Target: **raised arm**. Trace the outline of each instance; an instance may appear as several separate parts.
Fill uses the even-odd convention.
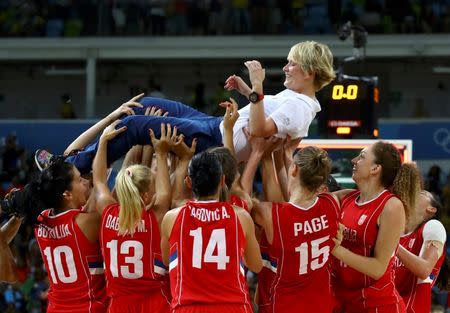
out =
[[[196,138],[192,142],[191,147],[188,147],[184,141],[184,136],[180,135],[175,144],[171,148],[172,152],[174,152],[178,159],[177,166],[175,170],[175,178],[172,190],[172,207],[179,206],[180,202],[185,200],[184,187],[184,180],[187,175],[188,166],[191,159],[195,153],[197,142]]]
[[[0,230],[0,281],[11,283],[15,282],[17,279],[17,269],[15,261],[11,251],[9,245],[8,245],[17,233],[21,223],[21,219],[13,216],[8,221]]]
[[[224,134],[223,143],[226,148],[235,156],[235,152],[233,138],[233,129],[236,122],[239,116],[238,110],[238,106],[236,102],[233,98],[230,98],[230,102],[226,101],[219,104],[221,106],[226,108],[226,111],[224,115],[224,124],[223,122],[224,130]]]
[[[337,258],[352,268],[376,280],[382,277],[386,270],[391,258],[394,253],[396,248],[398,245],[400,236],[405,226],[405,212],[402,202],[396,198],[392,198],[387,201],[379,219],[379,229],[376,241],[374,253],[373,257],[367,257],[356,254],[345,248],[340,246],[340,242],[335,240],[336,246],[332,253]]]
[[[265,201],[278,202],[285,201],[283,193],[280,184],[278,183],[277,174],[276,174],[272,156],[272,152],[264,155],[261,162],[262,170],[262,178],[263,188],[265,196]]]
[[[149,130],[151,140],[155,153],[157,168],[155,180],[155,199],[152,208],[160,224],[165,214],[171,206],[171,188],[168,165],[168,155],[171,145],[175,143],[177,136],[176,126],[172,131],[170,124],[161,123],[161,135],[159,139],[156,138],[152,129]]]
[[[134,114],[133,107],[138,107],[142,109],[143,105],[137,102],[144,94],[142,93],[132,98],[128,101],[119,106],[118,108],[84,132],[78,137],[68,146],[64,152],[64,155],[68,155],[71,151],[82,149],[89,144],[109,125],[125,114],[130,115]]]
[[[116,202],[109,189],[107,183],[107,147],[108,141],[112,139],[118,135],[126,130],[126,125],[118,129],[115,129],[116,125],[121,121],[117,120],[106,128],[103,132],[100,138],[97,152],[93,162],[93,179],[95,198],[95,202],[96,208],[100,215],[102,214],[104,208],[108,205]]]
[[[246,265],[252,272],[257,273],[261,271],[262,267],[262,261],[260,249],[255,234],[255,229],[253,221],[249,214],[245,210],[241,208],[235,207],[236,213],[238,217],[244,231],[246,239],[246,245],[244,253],[244,257]]]
[[[264,99],[250,105],[249,130],[252,135],[258,137],[269,137],[278,133],[277,126],[271,117],[266,118],[264,112]],[[254,60],[252,61],[248,61],[244,63],[248,70],[250,79],[252,86],[252,91],[257,93],[259,95],[263,95],[263,83],[265,76],[265,71],[262,67],[259,61]]]

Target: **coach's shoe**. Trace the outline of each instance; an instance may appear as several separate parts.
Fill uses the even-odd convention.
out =
[[[35,161],[36,164],[39,170],[42,171],[48,167],[51,162],[53,158],[53,154],[48,151],[44,149],[38,149],[35,153],[34,157]]]

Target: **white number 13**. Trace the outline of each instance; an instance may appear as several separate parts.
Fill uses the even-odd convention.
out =
[[[202,227],[190,231],[190,236],[194,237],[192,259],[192,266],[201,269],[202,267],[202,258],[204,263],[217,263],[217,270],[226,270],[226,264],[230,262],[230,258],[226,252],[226,242],[225,229],[215,229],[212,231],[210,239],[207,245],[205,252],[203,256],[203,242]],[[217,246],[217,254],[213,255],[214,251]]]

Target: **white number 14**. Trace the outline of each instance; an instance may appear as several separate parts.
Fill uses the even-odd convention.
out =
[[[190,236],[194,237],[192,259],[192,266],[201,269],[202,267],[202,258],[204,263],[217,263],[217,269],[222,270],[226,269],[226,265],[230,262],[230,258],[226,252],[226,244],[225,229],[215,229],[212,231],[210,239],[207,245],[205,253],[203,255],[203,242],[202,227],[190,231]],[[213,254],[216,248],[217,246],[217,254],[215,255]]]

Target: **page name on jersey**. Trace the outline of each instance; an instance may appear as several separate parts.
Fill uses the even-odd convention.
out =
[[[203,208],[193,208],[195,207],[191,208],[191,216],[203,222],[220,221],[218,220],[225,219],[229,219],[230,217],[225,207],[223,207],[220,209],[218,208],[214,210],[210,210]]]
[[[58,225],[54,227],[50,227],[42,224],[38,226],[38,231],[37,233],[38,237],[55,239],[59,239],[67,237],[72,235],[69,229],[69,225],[68,224],[64,224]]]
[[[306,221],[299,223],[294,223],[294,235],[297,236],[300,234],[305,234],[303,235],[309,234],[320,231],[329,227],[328,222],[326,215],[321,215],[320,217],[316,217]]]
[[[119,230],[119,217],[108,214],[107,218],[106,219],[105,227],[112,230],[117,231]],[[147,232],[146,228],[145,227],[145,220],[142,220],[138,222],[136,232],[144,232],[143,233]]]

